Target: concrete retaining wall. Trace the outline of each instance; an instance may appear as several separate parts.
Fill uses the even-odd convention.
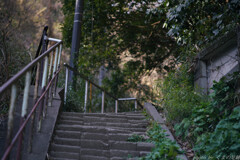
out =
[[[207,94],[211,93],[211,88],[213,85],[213,81],[219,81],[221,78],[226,76],[236,71],[239,71],[240,66],[239,64],[240,60],[238,50],[238,40],[237,31],[234,31],[227,34],[221,38],[205,49],[197,55],[197,59],[194,77],[194,81],[195,85],[196,88],[200,88],[203,93]]]

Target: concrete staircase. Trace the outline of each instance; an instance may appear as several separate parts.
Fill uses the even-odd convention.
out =
[[[58,121],[55,127],[55,131],[53,137],[48,154],[49,160],[115,160],[138,159],[134,157],[140,157],[145,155],[150,152],[154,145],[150,143],[140,142],[128,142],[127,140],[131,135],[136,134],[141,135],[145,135],[146,129],[148,122],[143,115],[139,112],[113,113],[107,113],[103,114],[97,113],[85,113],[62,112],[59,117]]]

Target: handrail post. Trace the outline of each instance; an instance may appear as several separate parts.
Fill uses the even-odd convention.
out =
[[[47,70],[48,62],[48,58],[47,56],[45,57],[44,66],[42,79],[42,83],[41,88],[42,88],[41,95],[45,90],[47,78]],[[44,118],[45,116],[45,99],[43,98],[40,105],[39,114],[39,120],[38,129],[38,133],[41,129],[43,116]]]
[[[49,72],[48,76],[49,82],[50,80],[53,76],[52,72],[53,68],[53,64],[54,52],[52,52],[51,55],[50,59]],[[49,101],[47,105],[50,107],[52,106],[52,100],[53,96],[52,89],[53,88],[51,84],[51,88],[50,86],[47,96],[49,97]]]
[[[14,155],[17,160],[21,159],[23,140],[26,141],[25,138],[24,131],[30,120],[30,128],[29,138],[26,144],[28,145],[26,149],[31,153],[32,136],[33,134],[35,114],[36,110],[42,106],[42,111],[40,111],[39,115],[43,116],[43,106],[46,106],[48,99],[50,88],[56,79],[61,69],[59,65],[58,66],[58,70],[54,71],[55,75],[53,77],[51,74],[53,70],[53,61],[54,57],[51,53],[55,48],[60,47],[60,51],[62,48],[62,42],[61,40],[46,51],[48,42],[46,40],[46,36],[40,41],[44,42],[42,48],[42,54],[37,57],[31,62],[27,65],[0,87],[0,97],[7,91],[7,89],[11,88],[11,93],[8,117],[8,121],[6,141],[6,149],[3,155],[2,159],[8,159],[10,153],[15,144],[16,150]],[[13,126],[14,118],[14,110],[16,107],[16,103],[18,95],[17,94],[17,84],[21,77],[25,78],[24,91],[20,92],[24,95],[22,97],[22,105],[20,117],[20,126],[17,132],[13,138],[12,137]],[[29,114],[28,112],[29,98],[29,93],[31,82],[35,82],[33,97],[33,101],[34,105]],[[38,100],[38,96],[39,85],[42,89],[42,94]],[[61,56],[60,55],[56,55],[58,61],[55,64],[60,64],[60,60]],[[35,75],[35,79],[33,80],[31,74]],[[40,129],[41,127],[36,126]],[[37,64],[37,69],[35,68]],[[36,70],[36,76],[35,72]]]
[[[118,100],[115,100],[115,113],[118,113]]]
[[[62,48],[62,44],[60,44],[58,55],[57,69],[60,69],[60,64],[61,56]],[[58,79],[58,75],[57,75],[55,83],[55,87],[54,90],[55,88],[54,92],[55,97],[56,95],[57,89]]]
[[[56,47],[55,52],[54,61],[53,74],[55,74],[56,73],[57,65],[58,51],[58,47]]]
[[[47,80],[47,76],[48,62],[48,56],[45,57],[44,66],[43,77],[42,84],[42,88],[46,87]],[[43,104],[43,118],[47,117],[46,116],[46,112],[47,110],[46,99]]]
[[[137,110],[137,100],[135,100],[135,113]]]
[[[14,113],[15,107],[17,96],[17,88],[15,84],[13,84],[11,90],[11,98],[9,111],[8,126],[7,134],[6,147],[10,144],[10,140],[12,135],[13,128],[14,118]]]
[[[53,70],[53,74],[54,76],[57,70],[58,56],[58,47],[56,47],[55,52],[54,66]],[[55,98],[56,92],[55,93],[56,90],[56,81],[55,79],[53,91],[53,95]]]
[[[67,94],[68,82],[68,76],[69,70],[66,66],[66,72],[65,83],[64,96],[64,105],[66,105]]]
[[[84,113],[86,113],[87,102],[88,90],[88,81],[86,79],[85,86],[85,94],[84,107]]]
[[[106,92],[102,91],[102,100],[101,113],[104,113],[104,107],[105,97],[105,93]]]
[[[24,93],[23,97],[22,110],[21,114],[20,127],[24,121],[25,117],[26,117],[28,104],[29,92],[31,81],[31,73],[29,70],[26,74],[25,82]],[[23,134],[22,131],[19,137],[19,142],[17,152],[17,160],[20,160],[21,158],[22,142],[23,138]]]
[[[58,69],[60,67],[60,63],[62,50],[62,44],[60,44],[59,50],[58,61],[57,66],[58,64]]]

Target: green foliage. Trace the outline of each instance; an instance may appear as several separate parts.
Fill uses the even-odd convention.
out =
[[[240,1],[238,0],[208,0],[204,1],[200,0],[182,0],[178,1],[174,0],[165,0],[168,9],[167,18],[166,22],[164,27],[168,26],[169,29],[168,34],[171,36],[175,37],[179,44],[192,46],[196,45],[200,47],[210,42],[220,35],[234,28],[239,23],[240,17],[239,11]]]
[[[192,82],[192,76],[187,72],[188,68],[188,65],[181,65],[177,71],[168,73],[168,74],[164,79],[162,84],[159,84],[160,87],[163,95],[163,103],[162,107],[166,110],[166,116],[168,121],[172,123],[175,123],[180,122],[185,118],[190,116],[192,112],[192,109],[200,105],[202,100],[203,100],[202,96],[198,93],[194,91],[193,85]]]
[[[160,72],[163,67],[161,63],[171,55],[177,54],[175,41],[168,36],[166,37],[167,29],[163,29],[161,25],[155,25],[158,24],[163,24],[165,17],[165,11],[161,13],[155,11],[156,7],[152,7],[161,3],[157,0],[132,1],[130,0],[120,1],[112,0],[114,1],[84,0],[84,8],[82,34],[80,47],[79,66],[79,70],[89,73],[96,73],[99,67],[103,65],[110,71],[118,72],[119,76],[124,77],[124,85],[127,90],[141,88],[138,86],[141,76],[155,68]],[[65,18],[62,28],[63,38],[67,47],[70,47],[71,43],[72,30],[75,0],[62,0],[63,4],[63,11]],[[129,56],[134,59],[125,63],[123,69],[119,72],[119,65],[121,62],[120,58]],[[121,80],[119,86],[123,86]],[[107,85],[111,88],[114,88],[114,86]],[[113,82],[116,82],[113,76]]]
[[[65,46],[70,47],[71,45],[72,36],[73,24],[74,16],[75,4],[75,0],[62,0],[63,4],[62,11],[65,16],[64,19],[64,21],[62,25],[62,33],[64,44]]]
[[[71,88],[73,87],[69,87],[68,91],[67,92],[67,101],[63,108],[64,111],[71,112],[83,112],[84,108],[83,110],[84,102],[84,90],[79,90],[75,91]]]
[[[144,157],[140,158],[140,160],[160,160],[158,159],[165,160],[176,160],[181,159],[177,157],[178,155],[183,153],[178,146],[175,141],[173,141],[166,137],[166,134],[159,124],[155,123],[154,123],[152,127],[147,131],[147,134],[149,138],[148,142],[149,141],[155,144],[155,147],[151,153]]]
[[[186,118],[179,124],[175,124],[176,135],[188,140],[195,144],[195,152],[198,154],[195,156],[207,156],[209,160],[213,156],[216,160],[216,157],[221,158],[228,155],[237,155],[239,148],[239,137],[240,133],[238,128],[240,115],[239,112],[239,107],[237,107],[232,111],[236,103],[239,103],[238,96],[235,91],[237,86],[240,75],[237,72],[227,78],[223,78],[218,82],[214,82],[211,95],[210,94],[211,101],[203,103],[193,108],[192,113],[190,117]]]
[[[132,142],[145,142],[146,140],[142,135],[134,134],[128,138],[127,141]]]
[[[212,133],[206,133],[202,135],[198,138],[197,144],[194,148],[198,156],[199,155],[204,155],[215,157],[215,159],[224,159],[224,158],[229,156],[230,155],[234,157],[239,156],[240,144],[240,106],[239,106],[235,108],[230,116],[220,120],[215,129]]]

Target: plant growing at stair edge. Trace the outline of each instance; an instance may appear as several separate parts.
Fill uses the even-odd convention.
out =
[[[134,134],[128,138],[127,141],[132,142],[145,142],[146,140],[144,136],[136,134]]]
[[[181,122],[183,119],[190,116],[194,107],[199,106],[204,99],[201,94],[198,93],[194,91],[193,82],[192,84],[193,78],[193,76],[189,73],[187,72],[189,68],[189,66],[186,62],[186,64],[182,64],[176,71],[169,72],[167,76],[164,78],[163,83],[159,82],[159,84],[158,84],[161,89],[163,101],[159,103],[163,104],[162,105],[162,107],[165,111],[165,114],[168,122],[173,124]]]
[[[240,144],[239,140],[240,132],[240,128],[239,124],[240,116],[239,95],[236,91],[238,85],[240,74],[237,72],[226,78],[222,78],[219,82],[215,82],[212,88],[213,92],[210,96],[212,100],[207,103],[202,103],[198,106],[193,109],[192,116],[184,119],[180,124],[175,125],[176,135],[181,137],[181,138],[190,140],[194,145],[195,154],[197,160],[199,156],[204,156],[208,159],[218,159],[216,158],[222,159],[225,157],[236,156],[240,149]]]
[[[227,157],[232,157],[232,159],[237,159],[237,155],[239,158],[240,142],[240,106],[239,106],[235,108],[230,116],[220,120],[216,127],[214,131],[209,133],[208,132],[198,137],[197,144],[194,148],[197,154],[197,156],[205,155],[209,158],[206,159],[211,159],[208,157],[215,157],[212,159],[223,159]]]
[[[84,81],[81,81],[81,82],[77,84],[79,89],[75,91],[73,90],[71,86],[68,88],[67,95],[67,99],[66,103],[63,108],[64,111],[73,112],[83,112],[84,100]]]
[[[183,154],[183,150],[182,152],[179,147],[175,141],[173,141],[166,137],[167,136],[165,132],[161,127],[160,125],[155,122],[147,132],[147,134],[149,138],[147,141],[151,142],[155,144],[155,148],[153,149],[151,153],[150,153],[144,157],[141,157],[140,160],[177,160],[181,158],[177,157],[179,154]]]

